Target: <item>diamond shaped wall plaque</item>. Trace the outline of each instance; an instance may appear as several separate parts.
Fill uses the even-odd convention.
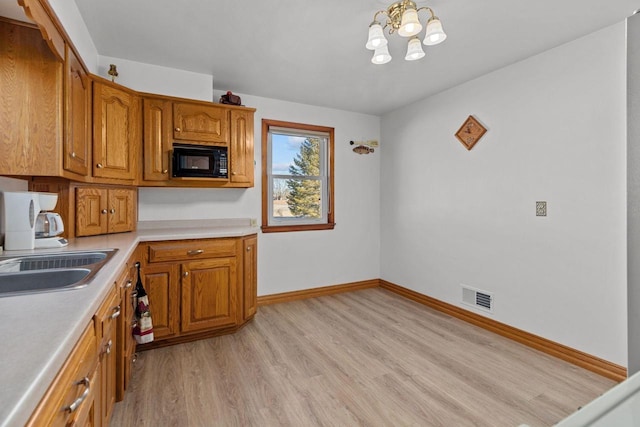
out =
[[[481,124],[472,116],[470,115],[460,128],[455,134],[458,140],[469,150],[477,143],[482,136],[486,133],[487,129]]]

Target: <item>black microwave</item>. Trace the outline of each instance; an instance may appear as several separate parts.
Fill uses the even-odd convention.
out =
[[[179,177],[216,178],[228,178],[228,164],[227,147],[218,147],[178,144],[174,144],[172,155],[172,177]]]

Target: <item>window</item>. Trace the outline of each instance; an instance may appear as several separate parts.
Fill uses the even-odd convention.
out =
[[[334,229],[334,194],[333,176],[334,128],[262,119],[262,232],[274,232]]]

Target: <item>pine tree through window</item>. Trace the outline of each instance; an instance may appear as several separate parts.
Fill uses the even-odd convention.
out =
[[[332,229],[334,225],[333,192],[333,128],[262,119],[263,181],[262,231],[267,232]]]

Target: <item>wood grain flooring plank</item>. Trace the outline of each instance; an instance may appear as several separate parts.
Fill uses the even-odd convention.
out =
[[[615,382],[382,289],[363,290],[277,304],[261,306],[253,321],[237,333],[143,352],[124,400],[116,405],[111,425],[116,426],[360,426],[515,426],[525,422],[533,427],[553,425],[616,384]]]

